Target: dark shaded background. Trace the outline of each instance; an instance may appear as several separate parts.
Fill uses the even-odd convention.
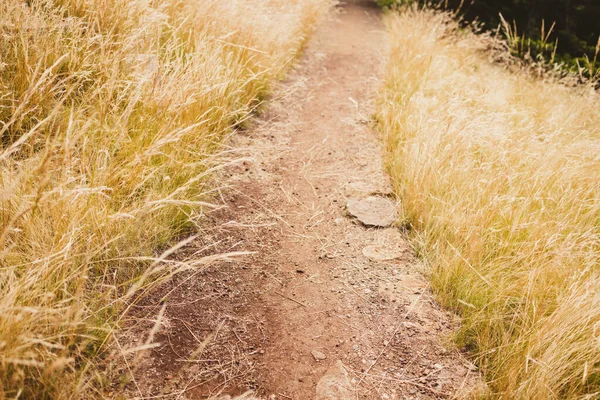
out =
[[[500,22],[499,14],[501,13],[508,22],[515,21],[519,32],[532,39],[540,39],[543,19],[548,29],[555,20],[556,25],[549,41],[554,42],[558,37],[558,47],[557,52],[562,59],[567,60],[580,57],[586,54],[593,58],[600,33],[600,0],[466,0],[460,9],[461,14],[469,21],[478,20],[484,23],[486,29],[495,29]],[[447,0],[446,6],[455,10],[461,5],[461,0]]]

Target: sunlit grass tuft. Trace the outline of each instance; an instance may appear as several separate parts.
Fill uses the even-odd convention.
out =
[[[377,118],[384,137],[388,166],[407,221],[414,227],[414,239],[431,267],[432,283],[439,300],[465,317],[457,338],[459,343],[473,353],[490,386],[492,397],[511,399],[592,398],[600,397],[600,183],[600,100],[597,93],[586,87],[570,88],[555,82],[537,80],[490,62],[486,48],[498,48],[491,39],[463,31],[447,14],[413,9],[387,18],[393,41],[386,81],[379,102]]]

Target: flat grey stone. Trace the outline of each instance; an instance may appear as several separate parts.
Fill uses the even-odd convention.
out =
[[[363,248],[362,252],[364,256],[374,261],[388,261],[400,258],[406,250],[400,247],[389,247],[382,245],[370,245]]]
[[[317,361],[321,361],[326,359],[327,358],[325,354],[316,350],[312,350],[311,353],[315,360]]]
[[[357,218],[360,222],[366,226],[381,227],[386,227],[390,226],[396,221],[398,217],[396,205],[393,201],[385,197],[377,196],[369,196],[362,199],[352,199],[348,200],[347,207],[349,214]]]
[[[337,360],[334,364],[317,383],[316,390],[316,400],[353,400],[353,395],[352,386],[346,369],[341,361]]]

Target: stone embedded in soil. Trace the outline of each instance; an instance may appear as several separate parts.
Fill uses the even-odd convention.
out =
[[[398,247],[391,247],[380,245],[369,245],[362,249],[363,255],[368,258],[375,261],[388,261],[396,259],[401,257],[406,250]]]
[[[387,227],[392,225],[397,220],[398,216],[395,203],[391,200],[387,198],[379,196],[370,196],[362,199],[349,199],[347,205],[347,209],[349,214],[357,218],[360,222],[366,226],[379,227]]]
[[[323,353],[316,350],[312,350],[311,353],[315,360],[317,361],[321,361],[326,359],[326,355]]]
[[[337,360],[334,364],[317,383],[316,390],[316,400],[353,400],[353,392],[351,383],[345,367],[341,361]]]

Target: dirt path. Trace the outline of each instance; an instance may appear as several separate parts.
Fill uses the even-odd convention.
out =
[[[250,159],[228,171],[230,187],[222,193],[226,206],[211,215],[214,225],[191,250],[200,255],[213,252],[254,251],[255,255],[231,260],[197,273],[183,276],[163,287],[145,304],[156,304],[158,298],[169,298],[158,340],[167,344],[155,349],[139,371],[135,391],[139,396],[162,395],[194,399],[222,393],[239,394],[250,388],[267,399],[315,399],[318,382],[332,367],[344,368],[335,374],[348,389],[338,388],[338,395],[321,398],[402,399],[446,398],[470,388],[476,379],[471,366],[448,344],[453,320],[433,302],[417,261],[399,227],[368,228],[347,215],[345,207],[349,198],[360,198],[374,194],[389,196],[388,182],[382,168],[380,144],[368,121],[373,110],[371,101],[385,62],[386,36],[378,10],[364,1],[344,5],[337,15],[324,22],[307,47],[305,53],[255,127],[234,139],[234,147]],[[140,309],[154,315],[158,307],[141,305]],[[382,251],[390,253],[391,261],[376,260]],[[322,380],[319,391],[327,390],[327,382]]]

